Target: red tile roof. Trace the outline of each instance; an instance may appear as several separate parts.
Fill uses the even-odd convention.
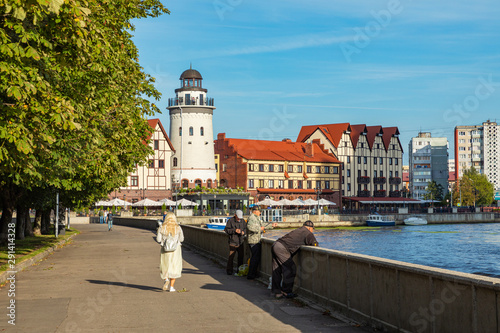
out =
[[[350,124],[348,123],[342,123],[338,124],[315,125],[307,126],[303,126],[296,141],[299,142],[303,142],[307,140],[317,129],[321,130],[333,145],[337,148],[342,136],[342,134],[347,131],[351,131]]]
[[[357,147],[358,142],[359,140],[359,136],[363,133],[367,133],[367,128],[365,124],[361,124],[359,125],[351,125],[351,138],[353,146],[353,147]]]
[[[383,134],[382,138],[384,145],[386,151],[388,151],[389,147],[392,137],[393,137],[400,134],[398,128],[396,127],[384,127],[383,130]]]
[[[367,126],[367,139],[370,149],[374,148],[373,147],[376,136],[383,133],[382,128],[381,126]]]
[[[409,172],[403,172],[402,175],[403,175],[402,180],[404,182],[409,182]]]
[[[447,180],[454,182],[452,181],[456,181],[456,172],[449,172],[449,179]]]
[[[241,157],[251,160],[262,160],[285,161],[327,162],[334,163],[342,163],[331,154],[323,150],[321,146],[316,143],[311,143],[293,142],[256,140],[240,139],[225,138],[229,146],[233,146],[233,148]],[[307,145],[312,145],[313,155],[306,154],[307,150]]]
[[[153,130],[150,134],[148,138],[148,140],[150,139],[157,125],[159,125],[162,132],[171,150],[175,152],[175,150],[160,120],[158,119],[148,119],[147,121],[149,125]]]

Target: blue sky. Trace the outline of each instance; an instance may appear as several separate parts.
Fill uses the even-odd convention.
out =
[[[399,128],[406,161],[409,140],[421,131],[430,131],[434,137],[447,136],[453,149],[453,130],[456,125],[474,125],[490,119],[500,121],[500,7],[497,2],[484,0],[470,1],[391,0],[387,1],[354,0],[350,1],[294,0],[265,2],[260,0],[163,1],[172,14],[158,18],[135,21],[134,41],[139,48],[141,64],[145,71],[156,78],[156,87],[163,95],[159,105],[164,113],[158,115],[165,127],[169,127],[167,99],[175,96],[174,89],[179,87],[179,75],[191,65],[202,74],[204,88],[208,89],[208,96],[215,99],[214,134],[225,132],[227,137],[271,140],[296,139],[302,125],[345,122]]]

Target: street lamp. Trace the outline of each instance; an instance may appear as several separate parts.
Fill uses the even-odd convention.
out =
[[[319,196],[322,192],[320,187],[317,187],[315,191],[317,196],[317,201],[318,217],[320,214],[320,209],[319,200]]]

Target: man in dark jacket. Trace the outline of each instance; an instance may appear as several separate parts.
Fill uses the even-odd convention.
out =
[[[227,221],[226,226],[224,230],[228,234],[229,238],[229,255],[226,270],[228,275],[233,275],[233,267],[234,257],[237,251],[238,255],[237,259],[238,267],[243,264],[244,250],[244,238],[246,231],[246,223],[243,218],[243,214],[241,210],[237,210],[234,216]]]
[[[290,232],[277,240],[272,246],[272,292],[276,298],[286,297],[288,298],[292,298],[296,296],[293,292],[293,286],[296,273],[296,266],[293,260],[293,256],[297,253],[302,245],[317,246],[318,244],[314,234],[313,236],[314,225],[312,221],[305,221],[303,226]]]

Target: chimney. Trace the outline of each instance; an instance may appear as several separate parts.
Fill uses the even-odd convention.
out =
[[[224,140],[225,138],[225,133],[218,133],[217,138],[217,140]]]
[[[306,143],[305,146],[305,155],[312,157],[314,156],[314,147],[312,143]]]
[[[286,138],[282,140],[282,142],[291,143],[292,143],[291,139],[287,138]]]

